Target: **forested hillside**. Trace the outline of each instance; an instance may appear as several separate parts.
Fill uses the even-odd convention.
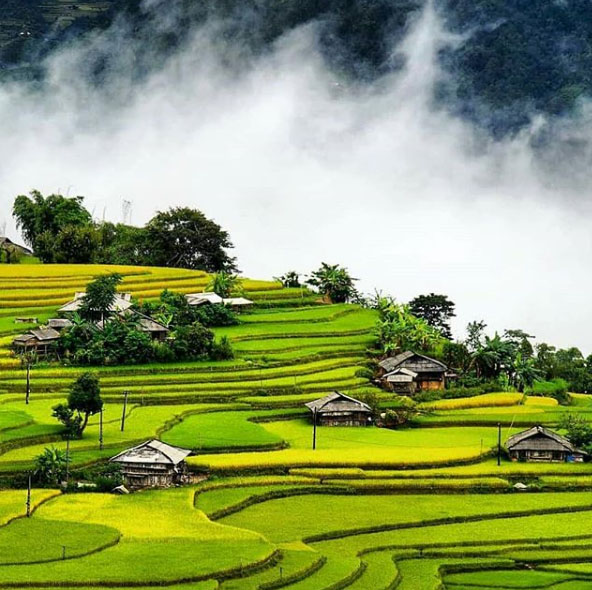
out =
[[[90,0],[76,4],[59,0],[10,0],[0,8],[0,64],[5,76],[24,67],[31,75],[45,55],[92,28],[107,28],[122,12],[130,25],[126,30],[126,41],[140,43],[144,51],[136,52],[138,73],[144,72],[157,64],[181,46],[195,28],[206,22],[217,22],[222,38],[242,45],[244,55],[265,51],[279,37],[301,25],[315,23],[320,51],[330,68],[349,82],[370,82],[402,66],[396,47],[405,32],[410,19],[423,4],[415,0],[332,0],[325,2],[314,0],[180,0],[150,4],[150,11],[138,0]],[[437,91],[439,101],[452,111],[486,126],[497,135],[523,127],[534,112],[557,116],[573,112],[578,98],[589,96],[592,86],[589,74],[592,57],[592,7],[585,1],[536,4],[514,0],[494,1],[438,0],[437,7],[450,32],[463,34],[450,48],[441,52],[440,62],[450,75]],[[95,53],[91,75],[99,75],[118,55],[107,47]]]

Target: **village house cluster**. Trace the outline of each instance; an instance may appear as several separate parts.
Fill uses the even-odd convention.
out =
[[[85,292],[76,292],[73,299],[58,309],[59,318],[48,319],[47,325],[32,329],[25,333],[17,336],[13,339],[12,347],[16,354],[21,355],[28,353],[33,353],[40,357],[46,357],[54,351],[62,330],[72,326],[72,319],[80,310],[84,300]],[[104,329],[105,323],[110,321],[115,317],[127,318],[134,317],[136,329],[149,335],[154,341],[164,341],[169,337],[170,329],[163,324],[133,309],[132,293],[118,293],[109,308],[104,311],[97,311],[92,322],[95,329],[100,330]],[[248,309],[253,306],[253,301],[243,297],[223,298],[212,292],[186,294],[188,305],[197,306],[217,304],[227,306],[238,312]],[[17,322],[26,323],[37,323],[37,318],[17,318]]]

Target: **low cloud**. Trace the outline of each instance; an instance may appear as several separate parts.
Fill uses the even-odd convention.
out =
[[[84,195],[95,217],[121,221],[123,198],[133,202],[132,222],[140,224],[171,204],[198,207],[230,231],[243,272],[252,277],[270,277],[291,269],[308,272],[323,261],[347,265],[367,292],[376,287],[404,301],[426,291],[445,292],[458,304],[457,334],[470,319],[485,319],[492,329],[521,328],[559,346],[576,345],[591,353],[588,261],[592,254],[587,203],[579,188],[590,180],[564,151],[578,136],[570,125],[555,131],[568,140],[554,151],[532,151],[532,138],[546,122],[537,121],[518,137],[497,142],[433,105],[433,89],[443,74],[437,64],[437,51],[456,40],[441,29],[441,21],[428,3],[392,56],[404,58],[404,69],[369,86],[353,86],[327,70],[317,48],[315,26],[304,26],[279,39],[273,51],[251,61],[243,68],[228,67],[241,49],[219,43],[214,25],[200,29],[178,54],[140,82],[129,74],[137,55],[126,45],[124,24],[55,55],[47,64],[48,80],[41,91],[22,84],[0,86],[0,203],[7,222],[13,197],[30,189]],[[89,83],[85,72],[90,54],[107,46],[119,52],[116,67],[108,73],[101,87]],[[578,128],[583,150],[588,139],[587,125]]]

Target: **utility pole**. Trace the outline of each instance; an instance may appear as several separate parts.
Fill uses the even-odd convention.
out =
[[[69,434],[66,440],[66,489],[67,489],[69,481],[69,474],[70,452],[70,438]]]
[[[127,403],[129,391],[125,390],[127,391],[124,391],[124,399],[122,415],[121,422],[121,432],[124,432],[125,424],[125,420],[127,407]]]
[[[25,400],[27,406],[29,403],[30,395],[31,391],[30,382],[30,373],[31,361],[29,356],[27,356],[26,359],[27,362],[26,367],[26,395]]]
[[[313,450],[316,450],[316,441],[317,421],[317,408],[315,407],[313,411],[313,442],[312,446]]]
[[[32,482],[31,475],[29,472],[28,477],[27,495],[26,506],[26,515],[28,519],[31,515],[31,490]]]
[[[497,465],[500,466],[501,464],[501,423],[498,422],[498,439],[497,460]]]
[[[103,435],[103,411],[104,411],[103,407],[101,407],[99,419],[99,449],[103,451],[103,444],[104,440]]]

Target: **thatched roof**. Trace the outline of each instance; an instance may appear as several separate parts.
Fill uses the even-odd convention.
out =
[[[223,301],[224,304],[236,307],[249,306],[253,305],[253,301],[243,297],[232,297],[230,298],[224,298]]]
[[[186,297],[189,305],[198,306],[205,304],[220,304],[238,307],[248,306],[253,305],[253,301],[243,297],[233,297],[223,298],[214,292],[205,292],[201,293],[197,293],[187,294]]]
[[[23,254],[29,256],[30,256],[34,253],[30,249],[24,246],[15,243],[6,236],[0,236],[0,248],[4,248],[8,246],[11,246]]]
[[[128,309],[133,305],[131,300],[132,294],[130,293],[118,293],[115,297],[114,302],[107,311],[113,313],[124,311]],[[76,292],[73,300],[60,307],[58,311],[62,313],[71,313],[79,311],[82,305],[82,301],[86,293],[80,292]]]
[[[406,351],[395,356],[389,357],[380,362],[379,366],[386,372],[386,376],[400,367],[404,367],[411,370],[416,373],[427,372],[446,372],[449,368],[443,363],[430,357],[411,351]]]
[[[13,339],[12,344],[16,346],[34,346],[38,344],[44,345],[52,343],[59,339],[60,335],[57,331],[51,328],[40,328],[29,331],[28,333],[19,335]]]
[[[576,449],[568,439],[542,426],[538,425],[511,436],[506,443],[507,450],[525,450],[548,451],[560,451],[572,453],[574,452],[583,453],[578,449]]]
[[[31,340],[35,340],[35,336],[34,336],[30,333],[26,333],[28,334],[23,334],[16,336],[13,340],[13,344],[18,345],[25,345],[31,341]]]
[[[397,383],[409,383],[413,381],[418,375],[418,373],[404,367],[399,367],[385,376],[388,382]]]
[[[361,412],[370,413],[371,409],[367,404],[339,392],[336,391],[322,398],[305,404],[312,412],[323,413],[346,412]]]
[[[186,297],[189,305],[197,306],[209,303],[212,304],[223,304],[224,301],[223,298],[214,292],[205,292],[201,293],[186,294]]]
[[[60,336],[59,332],[52,328],[38,328],[40,329],[35,329],[30,332],[38,341],[43,342],[55,340],[59,338]]]
[[[48,320],[48,327],[57,330],[67,328],[72,326],[72,322],[68,319],[57,318],[53,318]]]
[[[142,332],[151,333],[169,333],[170,329],[159,322],[139,312],[129,309],[113,317],[108,317],[103,320],[94,322],[93,326],[99,330],[103,330],[106,324],[113,321],[117,321],[117,318],[129,318],[131,317],[135,319],[137,323],[137,329]]]
[[[168,465],[175,466],[182,462],[191,454],[190,450],[172,446],[155,439],[146,442],[122,452],[110,459],[110,461],[120,463],[138,463],[160,465]]]
[[[140,317],[138,324],[140,331],[151,333],[166,333],[170,332],[169,328],[158,322],[148,317],[141,314],[136,314],[141,316]]]

